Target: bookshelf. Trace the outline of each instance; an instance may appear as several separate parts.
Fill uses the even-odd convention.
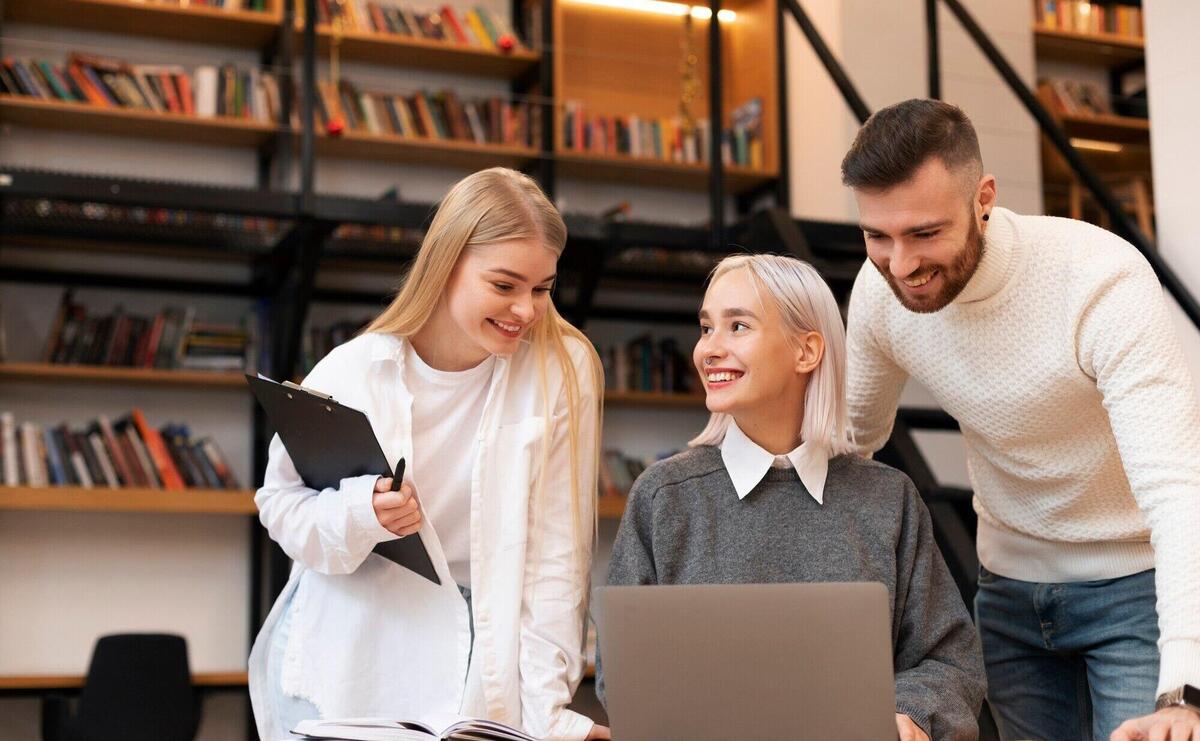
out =
[[[1036,24],[1033,29],[1036,54],[1038,58],[1089,65],[1098,65],[1110,67],[1139,60],[1144,56],[1144,42],[1141,38],[1105,33],[1087,33],[1049,28]]]
[[[65,690],[82,688],[86,678],[84,675],[61,675],[33,674],[0,676],[0,691],[31,690]],[[214,688],[245,687],[248,682],[248,674],[244,672],[197,672],[192,675],[192,685],[201,688]]]
[[[267,143],[280,129],[276,124],[232,117],[217,117],[205,118],[181,114],[119,108],[107,108],[74,102],[54,101],[5,94],[0,96],[0,121],[26,126],[130,137],[214,144],[235,147],[257,148]]]
[[[246,390],[246,380],[241,372],[216,372],[143,368],[71,365],[40,363],[0,363],[0,379],[15,381],[29,381],[43,383],[117,384],[160,387],[238,390]]]
[[[466,168],[477,168],[496,166],[519,168],[540,155],[536,149],[519,145],[483,144],[458,140],[378,134],[359,131],[346,131],[336,138],[322,134],[317,137],[317,153],[330,156]]]
[[[352,30],[342,33],[340,49],[341,56],[348,60],[416,68],[475,76],[514,79],[539,64],[541,54],[527,49],[514,49],[509,53],[478,47],[443,41],[379,33],[367,30]],[[319,25],[317,29],[318,53],[327,59],[334,34],[328,26]]]
[[[702,163],[669,162],[618,154],[605,155],[582,152],[561,151],[555,157],[562,175],[618,182],[636,182],[645,185],[702,190],[709,187],[709,167]],[[725,172],[727,186],[732,193],[741,193],[766,184],[778,176],[776,172],[735,165],[726,165]]]
[[[253,500],[254,490],[216,490],[188,489],[181,491],[169,491],[158,489],[124,488],[38,487],[14,487],[0,486],[0,511],[56,511],[231,515],[253,516],[258,513]]]
[[[138,35],[195,42],[213,43],[215,39],[224,45],[258,47],[265,45],[278,33],[282,17],[282,0],[268,0],[266,11],[232,10],[181,3],[177,5],[131,0],[6,0],[2,7],[6,21],[71,27],[86,30]]]

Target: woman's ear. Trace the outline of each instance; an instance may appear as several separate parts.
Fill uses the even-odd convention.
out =
[[[819,365],[823,357],[825,346],[823,337],[819,332],[810,331],[800,336],[795,353],[795,368],[797,373],[807,374],[813,372]]]

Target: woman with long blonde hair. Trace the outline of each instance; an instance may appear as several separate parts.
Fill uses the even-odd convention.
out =
[[[550,296],[567,233],[561,216],[531,179],[510,169],[495,168],[468,175],[446,194],[394,301],[360,336],[334,349],[305,379],[305,385],[366,413],[391,465],[405,458],[408,473],[396,492],[389,478],[372,475],[343,480],[337,490],[315,491],[302,482],[278,436],[272,441],[264,483],[256,496],[261,522],[294,562],[292,574],[258,636],[250,658],[251,697],[261,738],[281,738],[301,719],[376,716],[408,720],[447,714],[493,719],[545,739],[606,738],[608,730],[566,708],[585,668],[582,646],[595,518],[594,509],[603,376],[597,355],[588,340],[557,313]],[[371,552],[377,542],[419,533],[441,579],[440,586]]]

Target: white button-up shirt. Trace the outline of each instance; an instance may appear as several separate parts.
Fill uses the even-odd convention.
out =
[[[375,475],[343,480],[339,488],[318,492],[304,485],[278,436],[272,440],[264,483],[255,498],[263,525],[294,562],[289,581],[266,620],[250,655],[250,693],[261,738],[283,737],[266,697],[280,689],[265,687],[268,648],[285,608],[292,614],[280,680],[284,693],[313,702],[324,717],[384,716],[404,720],[439,711],[484,717],[520,728],[541,739],[584,739],[594,723],[566,709],[584,671],[583,630],[588,584],[576,568],[580,554],[590,556],[591,540],[579,538],[573,514],[577,510],[585,524],[593,521],[598,418],[591,367],[582,344],[572,341],[569,347],[580,383],[578,477],[583,493],[576,508],[571,501],[571,465],[567,405],[561,370],[551,353],[546,375],[553,407],[547,463],[542,465],[542,443],[547,427],[535,351],[528,345],[495,363],[479,433],[479,452],[474,460],[446,461],[447,465],[471,465],[471,583],[476,632],[473,657],[468,612],[430,521],[425,519],[420,533],[442,582],[439,586],[371,551],[378,542],[396,537],[378,524],[372,504]],[[403,341],[389,335],[367,334],[334,349],[307,377],[304,384],[366,414],[392,468],[401,456],[412,460],[411,395],[405,387]],[[535,514],[530,503],[540,483],[543,501]]]
[[[794,467],[806,489],[819,504],[823,504],[823,493],[828,471],[828,456],[822,449],[805,442],[783,456],[777,456],[762,448],[745,435],[731,418],[721,448],[722,460],[733,483],[739,499],[744,499],[761,481],[771,467],[780,463]]]

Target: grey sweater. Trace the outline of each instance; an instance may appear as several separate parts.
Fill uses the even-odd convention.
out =
[[[909,477],[885,465],[849,455],[831,459],[822,505],[810,497],[793,468],[771,468],[756,488],[739,501],[717,447],[698,447],[652,465],[635,482],[615,541],[608,581],[610,585],[872,581],[883,582],[890,594],[897,712],[910,716],[934,741],[978,738],[977,717],[985,691],[983,662],[977,633],[934,540],[928,513]],[[604,702],[602,664],[597,655],[597,693]]]

